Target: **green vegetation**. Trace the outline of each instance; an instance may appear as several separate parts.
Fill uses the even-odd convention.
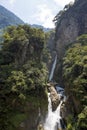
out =
[[[50,57],[49,53],[46,49],[46,42],[47,38],[46,33],[44,33],[41,29],[31,28],[30,26],[26,25],[20,25],[16,27],[13,26],[6,29],[3,36],[3,42],[1,43],[0,58],[0,130],[16,130],[18,126],[27,116],[28,109],[29,110],[34,108],[35,109],[41,107],[46,108],[47,98],[46,89],[47,77],[47,73],[46,60],[49,60],[45,58],[48,54],[48,58]]]
[[[26,115],[21,113],[16,113],[14,114],[13,114],[9,121],[10,121],[10,125],[8,127],[9,130],[15,130],[15,128],[17,128],[21,122],[25,119],[26,119]]]
[[[76,114],[74,118],[72,116],[72,120],[68,122],[69,124],[67,129],[70,130],[86,130],[87,128],[87,34],[83,34],[85,35],[80,36],[75,43],[76,44],[71,45],[67,51],[63,61],[63,75],[64,81],[66,88],[67,89],[67,88],[70,90],[67,90],[70,94],[71,92],[72,97],[74,97],[74,98],[78,103],[79,104],[74,103],[75,106],[77,106],[78,110],[76,110]],[[72,107],[74,107],[73,105]]]
[[[62,11],[61,9],[56,16],[55,16],[53,21],[55,24],[57,28],[58,23],[59,25],[60,23],[60,22],[67,10],[69,10],[71,8],[73,8],[71,7],[75,4],[72,2],[68,3],[70,4],[65,5],[65,6]]]

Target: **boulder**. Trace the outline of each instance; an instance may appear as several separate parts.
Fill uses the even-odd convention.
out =
[[[52,104],[52,110],[55,111],[60,102],[60,97],[59,97],[57,92],[52,84],[48,84],[48,89],[50,93]]]

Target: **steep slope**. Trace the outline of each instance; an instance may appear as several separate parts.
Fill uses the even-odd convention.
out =
[[[47,106],[46,81],[47,83],[47,73],[48,73],[46,65],[44,61],[45,54],[46,48],[44,50],[45,41],[46,43],[45,35],[46,35],[41,29],[31,28],[30,26],[26,25],[21,25],[13,27],[9,27],[4,34],[4,38],[3,42],[2,47],[0,50],[0,105],[1,103],[0,110],[0,130],[17,130],[21,129],[26,130],[36,130],[36,128],[40,122],[41,121],[42,121],[46,114]],[[5,88],[5,83],[6,81],[10,83],[6,83],[6,87]],[[12,84],[14,84],[14,86],[12,89]],[[18,81],[16,82],[12,80],[14,80]],[[17,128],[19,127],[19,124],[21,128]],[[11,93],[9,93],[10,91],[11,89]],[[22,123],[22,124],[19,123],[23,122]],[[43,119],[42,117],[43,114]]]
[[[59,75],[58,78],[61,74],[62,73],[57,71],[60,70],[59,67],[60,66],[61,69],[61,65],[60,64],[59,66],[59,61],[60,63],[64,55],[65,51],[67,47],[68,46],[73,42],[77,39],[76,38],[82,34],[83,34],[87,33],[87,0],[76,0],[74,4],[69,4],[65,6],[63,10],[59,12],[55,18],[56,26],[56,32],[55,36],[56,42],[56,46],[55,46],[58,56],[58,64],[56,72],[57,75]]]
[[[1,29],[7,26],[12,25],[24,24],[24,22],[14,14],[2,6],[0,4],[0,29]]]
[[[85,35],[81,35],[75,43],[70,46],[70,47],[66,52],[66,54],[63,61],[63,80],[65,87],[65,91],[69,97],[67,101],[66,106],[68,110],[69,112],[70,110],[72,114],[72,121],[68,120],[70,121],[67,122],[69,127],[70,123],[72,128],[73,127],[76,130],[86,130],[87,128],[87,34],[83,34]],[[74,119],[73,117],[74,115]],[[71,128],[70,130],[72,130]],[[72,122],[74,123],[71,123]]]
[[[87,128],[87,84],[87,0],[75,0],[75,3],[66,5],[63,10],[58,13],[54,20],[56,24],[56,35],[55,33],[56,44],[55,46],[58,58],[57,61],[58,61],[57,64],[55,71],[54,78],[57,82],[64,85],[65,87],[65,92],[67,96],[67,101],[65,104],[67,110],[69,115],[66,116],[67,126],[66,130],[86,130]]]
[[[62,10],[64,11],[60,18],[60,19],[57,20],[56,33],[56,46],[58,53],[59,58],[61,58],[63,56],[64,52],[65,46],[76,40],[77,37],[82,34],[87,33],[87,0],[79,0],[75,2],[74,5],[70,6],[66,11]]]

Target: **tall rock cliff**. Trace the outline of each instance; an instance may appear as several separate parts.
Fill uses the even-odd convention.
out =
[[[77,0],[73,3],[75,4],[70,3],[64,7],[64,9],[57,14],[54,20],[56,23],[56,31],[55,35],[56,45],[55,47],[57,52],[58,58],[58,63],[56,69],[55,75],[55,79],[58,80],[56,77],[58,77],[62,75],[61,72],[61,68],[62,68],[60,64],[60,63],[63,58],[65,51],[67,47],[68,46],[76,40],[76,38],[82,34],[83,34],[87,33],[87,0]],[[62,79],[61,80],[62,82]]]
[[[68,48],[72,47],[71,44],[75,44],[81,42],[75,39],[79,36],[83,34],[87,34],[87,0],[75,0],[75,3],[71,4],[71,3],[65,6],[63,10],[58,13],[54,20],[56,24],[55,42],[55,46],[57,54],[58,60],[57,58],[57,63],[54,75],[54,80],[55,80],[60,84],[64,85],[65,87],[65,91],[66,95],[68,95],[67,101],[65,105],[67,109],[70,114],[75,116],[75,119],[77,115],[85,110],[84,106],[87,106],[87,102],[85,101],[82,104],[81,100],[85,100],[84,96],[87,90],[86,90],[84,86],[87,86],[87,82],[84,83],[87,77],[85,77],[87,76],[81,77],[80,74],[83,74],[84,71],[86,76],[87,75],[86,69],[85,72],[83,68],[82,71],[80,67],[79,71],[78,70],[78,68],[73,69],[72,73],[68,73],[72,70],[66,68],[71,67],[73,66],[71,65],[73,62],[72,60],[74,56],[72,56],[70,60],[70,58],[68,60],[70,64],[66,63],[65,66],[69,66],[67,67],[65,67],[66,73],[67,73],[69,74],[67,78],[64,79],[63,75],[64,73],[63,68],[64,66],[63,62],[63,58],[65,53]],[[83,78],[78,80],[80,81],[79,82],[82,80],[82,84],[81,85],[78,83],[75,87],[75,83],[72,87],[72,85],[74,82],[74,80],[70,80],[70,77],[72,77],[72,74],[76,79],[80,77]],[[85,67],[84,63],[85,64],[82,60],[83,58],[84,60],[83,56],[86,55],[87,55],[87,53],[84,53],[84,55],[82,54],[82,57],[79,58],[76,59],[76,55],[75,57],[76,61],[74,66],[77,65],[77,60],[78,59],[79,59],[79,64],[81,60],[82,61],[82,63]],[[76,52],[75,53],[73,49],[73,51],[69,53],[68,51],[67,53],[69,57],[70,57],[70,53],[77,55],[79,55],[76,53],[79,48],[76,48]],[[84,91],[81,95],[81,92],[79,95],[79,93],[82,88]],[[85,117],[83,122],[86,122],[84,124],[87,124],[87,122],[87,121]],[[80,116],[78,120],[77,118],[76,121],[80,122]],[[76,92],[71,90],[74,88],[76,89]],[[77,129],[82,130],[83,128],[83,126],[80,128]],[[87,42],[84,39],[85,43],[87,46]],[[83,49],[81,49],[80,52],[83,51]],[[78,95],[80,96],[76,97],[76,94]],[[87,126],[85,125],[84,126],[85,127],[87,128]],[[80,72],[78,75],[77,71],[78,72]],[[79,124],[79,126],[82,124],[77,123]],[[79,54],[80,56],[81,56],[81,54]],[[75,73],[75,74],[73,73],[74,71]],[[70,85],[69,83],[68,85],[69,82],[70,81]],[[86,117],[86,113],[85,116]],[[62,78],[63,77],[63,80]],[[86,105],[83,105],[84,104]],[[84,129],[85,130],[85,128]]]

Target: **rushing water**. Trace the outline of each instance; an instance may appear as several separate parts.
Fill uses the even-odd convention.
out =
[[[47,130],[56,130],[60,129],[61,130],[62,128],[62,124],[61,123],[62,119],[60,114],[61,106],[63,102],[63,100],[60,100],[60,103],[55,111],[52,111],[52,106],[51,102],[50,93],[48,93],[48,112],[46,120],[44,124],[44,129]],[[62,96],[63,96],[63,95],[62,94]]]
[[[52,68],[50,73],[49,80],[50,81],[52,81],[54,72],[56,66],[57,60],[57,54],[55,57],[55,60],[54,60]]]
[[[60,102],[60,103],[55,111],[52,111],[52,105],[50,95],[50,93],[48,93],[48,112],[44,125],[44,130],[59,130],[57,129],[62,130],[66,127],[65,126],[62,119],[60,112],[61,110],[61,106],[64,100],[65,101],[66,100],[66,96],[64,94],[64,89],[56,85],[56,87],[55,88],[58,93],[59,98]],[[55,60],[54,60],[52,68],[50,73],[49,80],[50,81],[54,80],[53,79],[54,71],[56,66],[57,60],[57,54],[55,57]]]

